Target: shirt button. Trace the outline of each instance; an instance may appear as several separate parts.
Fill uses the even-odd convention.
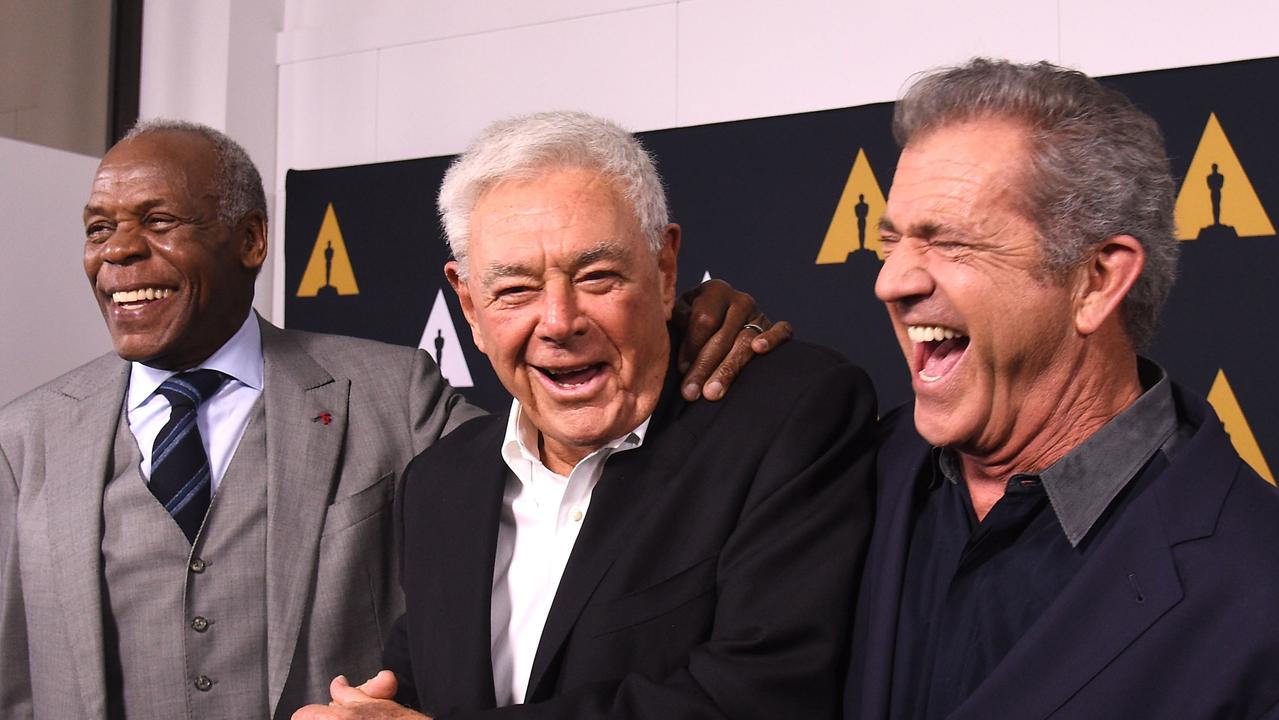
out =
[[[196,689],[202,692],[208,692],[212,687],[213,683],[211,679],[205,675],[199,675],[195,680],[194,685]]]
[[[191,572],[198,574],[203,573],[206,568],[206,562],[199,558],[195,558],[191,560],[190,565],[189,565]]]
[[[207,630],[210,624],[206,618],[202,616],[196,616],[191,623],[191,627],[197,632],[203,633]]]
[[[580,522],[585,517],[583,512],[580,508],[572,507],[570,515],[571,519],[575,522]]]

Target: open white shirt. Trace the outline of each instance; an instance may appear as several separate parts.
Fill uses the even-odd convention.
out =
[[[491,652],[497,706],[523,703],[542,631],[564,570],[587,513],[593,490],[600,478],[606,461],[610,454],[636,448],[642,444],[651,416],[630,432],[583,458],[566,477],[550,472],[539,459],[539,432],[524,416],[518,399],[512,402],[501,456],[514,474],[505,487],[498,535],[491,607]]]
[[[217,370],[229,376],[217,392],[200,406],[197,413],[197,425],[210,463],[211,475],[211,495],[216,492],[249,421],[251,411],[262,392],[264,380],[264,360],[259,327],[255,313],[251,312],[235,335],[197,367]],[[152,450],[156,436],[169,419],[171,407],[167,398],[156,392],[163,382],[177,373],[132,362],[126,403],[128,424],[142,454],[141,471],[145,479],[150,479]]]

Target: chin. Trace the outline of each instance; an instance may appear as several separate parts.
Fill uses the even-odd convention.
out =
[[[932,445],[937,447],[954,445],[956,441],[954,422],[935,413],[922,412],[917,404],[914,419],[916,429],[919,435]]]
[[[138,348],[130,343],[114,344],[115,351],[120,358],[130,362],[144,362],[157,356],[160,353]]]
[[[126,361],[143,363],[156,367],[166,367],[167,363],[175,360],[180,349],[157,341],[140,342],[135,339],[115,344],[116,354]]]
[[[558,429],[557,439],[563,444],[577,447],[595,449],[610,441],[612,437],[603,437],[600,431],[602,426],[594,426],[587,428],[564,428]]]

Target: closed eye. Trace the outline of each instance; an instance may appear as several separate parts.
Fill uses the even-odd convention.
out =
[[[493,292],[493,296],[498,300],[510,304],[515,304],[527,301],[535,294],[536,288],[526,285],[512,285],[496,288]]]
[[[932,248],[945,255],[950,256],[959,256],[967,254],[972,248],[969,243],[951,240],[933,240],[928,243],[928,247]]]
[[[86,226],[85,232],[87,240],[91,242],[101,242],[106,240],[112,232],[112,228],[110,224],[105,222],[93,222]]]
[[[609,270],[594,270],[582,274],[576,280],[576,284],[582,287],[586,290],[594,292],[603,292],[609,290],[621,281],[621,277],[617,272]]]
[[[157,232],[165,232],[178,226],[182,221],[178,218],[170,215],[159,213],[153,213],[146,216],[143,222],[147,229]]]

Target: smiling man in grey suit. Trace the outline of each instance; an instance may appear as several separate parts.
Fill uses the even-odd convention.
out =
[[[192,126],[162,124],[133,135],[108,152],[99,168],[86,209],[85,268],[117,350],[18,399],[0,414],[0,641],[0,715],[7,717],[257,717],[315,696],[333,666],[364,666],[377,657],[379,626],[399,604],[392,584],[391,554],[375,552],[389,535],[387,510],[397,474],[414,452],[478,412],[444,383],[425,353],[364,341],[278,330],[251,313],[254,281],[267,252],[265,202],[257,172],[242,150],[223,136]],[[197,426],[207,452],[207,516],[197,515],[192,540],[152,494],[154,443],[170,415],[170,402],[157,388],[175,371],[212,368],[225,376],[205,400]]]
[[[244,150],[222,134],[201,126],[165,121],[137,128],[102,159],[85,212],[85,268],[117,350],[21,397],[0,411],[0,718],[185,718],[286,716],[304,702],[324,698],[332,674],[376,671],[383,631],[400,609],[388,511],[398,475],[410,458],[453,427],[480,413],[446,385],[425,352],[368,341],[279,330],[251,313],[254,281],[267,252],[267,217],[261,180]],[[724,313],[721,293],[719,314],[736,335],[742,309]]]

